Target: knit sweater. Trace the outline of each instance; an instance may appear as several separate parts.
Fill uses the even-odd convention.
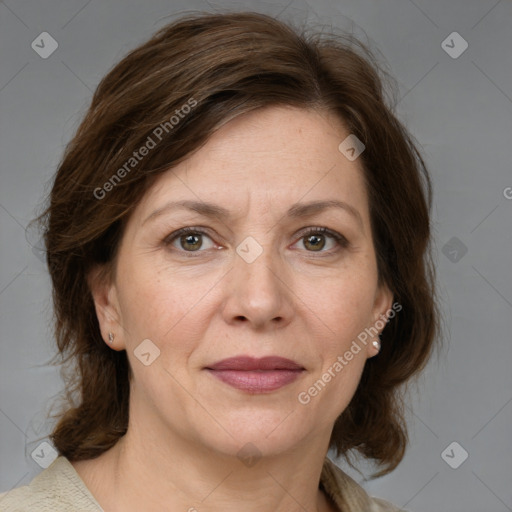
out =
[[[105,512],[98,503],[67,458],[59,456],[51,465],[36,476],[28,485],[22,486],[0,494],[0,512]],[[326,456],[321,474],[320,486],[338,507],[340,512],[405,512],[385,501],[377,498],[371,498],[357,483],[330,460]]]

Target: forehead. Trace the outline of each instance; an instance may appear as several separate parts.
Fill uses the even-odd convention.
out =
[[[259,206],[261,210],[267,210],[270,205],[274,209],[287,209],[289,205],[301,201],[328,200],[340,200],[352,204],[361,211],[363,218],[367,213],[367,200],[362,167],[358,161],[350,161],[338,150],[338,146],[349,134],[339,119],[326,113],[288,107],[266,107],[240,116],[228,122],[216,131],[203,147],[173,169],[162,174],[148,191],[134,213],[140,217],[146,217],[152,210],[169,200],[201,200],[244,209],[250,205]]]

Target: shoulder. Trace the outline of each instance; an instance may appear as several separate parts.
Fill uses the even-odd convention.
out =
[[[348,475],[341,470],[336,464],[326,457],[322,470],[320,482],[324,489],[330,496],[334,502],[341,510],[349,512],[406,512],[390,503],[382,499],[369,496],[363,488]]]
[[[66,511],[95,512],[102,512],[101,508],[87,488],[67,458],[59,456],[51,465],[36,476],[28,485],[22,486],[0,494],[0,511],[5,512],[62,512]]]

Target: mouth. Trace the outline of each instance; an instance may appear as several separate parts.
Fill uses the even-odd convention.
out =
[[[266,393],[274,391],[296,380],[305,370],[300,364],[288,359],[276,356],[271,356],[258,359],[247,356],[240,356],[223,360],[216,363],[205,368],[209,373],[223,382],[237,389],[254,394],[259,393]]]

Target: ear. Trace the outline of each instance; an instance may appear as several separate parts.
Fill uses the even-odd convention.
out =
[[[110,273],[104,265],[97,265],[87,274],[87,280],[95,306],[96,313],[102,337],[106,344],[111,348],[115,350],[120,350],[124,349],[124,338],[120,320],[121,316],[117,295],[117,290]],[[113,342],[109,342],[109,333],[113,333],[114,337]]]
[[[373,324],[367,329],[371,334],[369,342],[367,345],[368,357],[373,357],[379,353],[380,349],[374,346],[374,342],[377,341],[380,345],[379,335],[384,329],[388,320],[388,315],[392,308],[393,300],[393,294],[386,283],[381,283],[378,287],[375,296],[372,313],[373,319]]]
[[[387,284],[383,283],[378,286],[374,301],[373,312],[373,320],[374,324],[380,319],[385,321],[386,323],[388,311],[392,308],[393,300],[393,294],[389,288]],[[378,330],[380,333],[383,329],[383,328]]]

